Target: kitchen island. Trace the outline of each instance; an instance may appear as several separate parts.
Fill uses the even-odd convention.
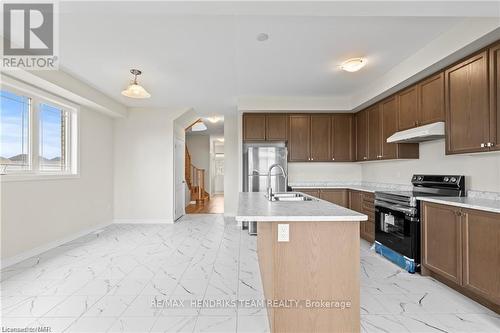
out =
[[[239,193],[239,203],[236,221],[258,221],[257,249],[260,269],[264,289],[271,332],[360,332],[360,285],[359,281],[360,253],[359,221],[367,221],[367,216],[325,201],[307,196],[305,201],[269,201],[262,192]]]

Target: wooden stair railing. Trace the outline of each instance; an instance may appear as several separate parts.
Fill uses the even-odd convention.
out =
[[[209,200],[209,195],[205,188],[205,169],[198,168],[192,164],[191,160],[191,156],[186,146],[185,155],[185,179],[191,195],[191,200],[196,202],[198,204],[204,203],[205,201]]]

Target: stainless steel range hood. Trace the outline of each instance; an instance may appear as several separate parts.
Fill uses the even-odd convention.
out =
[[[411,143],[428,141],[433,140],[440,139],[445,137],[445,122],[437,122],[430,124],[398,132],[395,133],[387,139],[387,143]]]

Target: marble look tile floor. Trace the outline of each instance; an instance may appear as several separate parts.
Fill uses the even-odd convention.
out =
[[[220,215],[188,215],[174,225],[113,225],[24,261],[1,270],[1,327],[50,327],[52,332],[268,332],[268,322],[265,310],[257,307],[216,307],[206,306],[217,300],[226,300],[231,306],[237,300],[263,299],[263,295],[256,252],[256,238],[239,229],[233,220],[226,220]],[[361,332],[500,332],[500,316],[430,278],[407,274],[371,251],[368,243],[361,242]],[[181,300],[187,307],[176,307],[172,300]],[[199,304],[191,300],[204,300],[206,304]]]

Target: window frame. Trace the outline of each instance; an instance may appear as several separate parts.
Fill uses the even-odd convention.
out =
[[[79,115],[80,109],[77,105],[63,98],[9,77],[3,75],[0,89],[30,98],[31,102],[29,113],[28,140],[28,168],[24,170],[14,170],[10,171],[7,167],[7,174],[0,176],[2,181],[18,181],[31,180],[54,179],[75,178],[79,177],[80,164]],[[41,170],[39,160],[40,142],[41,144],[40,129],[41,124],[40,113],[40,104],[45,104],[62,110],[68,114],[67,125],[65,131],[65,149],[66,165],[64,170]]]

